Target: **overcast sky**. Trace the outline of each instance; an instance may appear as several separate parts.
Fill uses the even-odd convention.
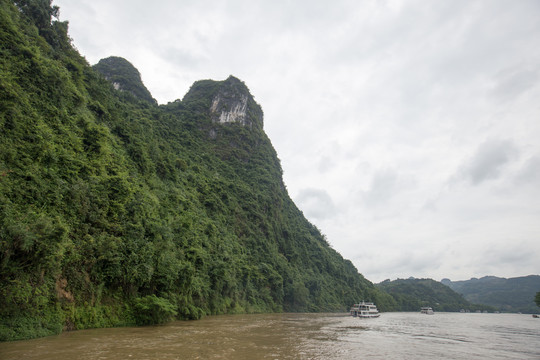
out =
[[[276,149],[284,171],[284,179],[291,197],[310,221],[326,235],[331,245],[373,282],[410,276],[461,280],[488,275],[507,277],[540,274],[540,1],[472,0],[376,1],[343,0],[323,1],[192,0],[53,0],[60,8],[60,20],[70,22],[69,30],[75,46],[91,65],[111,55],[124,57],[138,69],[146,86],[160,104],[182,98],[194,81],[202,79],[224,80],[231,74],[244,81],[265,113],[265,130]]]

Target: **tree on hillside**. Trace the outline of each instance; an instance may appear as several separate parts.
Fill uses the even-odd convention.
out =
[[[538,304],[536,305],[540,307],[540,292],[537,292],[535,298],[535,303]]]

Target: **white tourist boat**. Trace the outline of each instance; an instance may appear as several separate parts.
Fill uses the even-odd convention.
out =
[[[376,306],[376,305],[373,304],[375,303],[362,301],[361,303],[355,304],[351,307],[350,311],[350,315],[354,317],[365,318],[375,318],[380,316],[380,314]]]
[[[422,307],[420,313],[422,314],[433,315],[434,313],[433,309],[430,307]]]

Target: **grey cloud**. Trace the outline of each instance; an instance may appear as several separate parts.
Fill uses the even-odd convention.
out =
[[[392,168],[391,168],[377,170],[373,175],[368,190],[361,192],[361,200],[369,207],[375,208],[380,205],[388,205],[388,203],[410,191],[417,187],[418,183],[416,177],[398,172],[398,171]]]
[[[296,196],[295,201],[306,215],[309,218],[321,220],[332,216],[336,211],[335,204],[326,190],[309,188],[300,190],[299,194]]]
[[[515,68],[511,69],[507,69],[499,73],[495,79],[496,83],[492,91],[492,96],[499,101],[508,101],[513,99],[532,88],[538,83],[539,77],[539,71],[535,69],[528,69]]]
[[[337,162],[336,159],[339,159],[342,155],[342,149],[340,144],[336,141],[332,141],[324,146],[322,149],[322,154],[318,161],[318,169],[320,173],[326,173],[330,171],[335,168]]]
[[[335,159],[331,157],[327,156],[324,156],[319,159],[318,166],[318,168],[319,172],[323,173],[327,173],[328,172],[333,168],[335,167]]]
[[[517,176],[517,182],[521,184],[540,184],[540,156],[533,156],[528,159],[520,170]]]
[[[198,68],[203,66],[201,64],[207,60],[204,56],[194,53],[182,48],[169,47],[165,48],[158,49],[167,61],[180,67],[185,67]]]
[[[470,181],[473,185],[477,185],[485,181],[498,178],[505,165],[515,159],[520,152],[511,140],[487,140],[479,146],[472,158],[462,167],[461,172],[462,175],[465,179]]]
[[[380,281],[386,277],[399,278],[405,278],[409,276],[422,276],[422,274],[430,274],[431,271],[440,267],[443,255],[438,249],[435,253],[428,251],[422,252],[407,250],[401,252],[385,256],[362,253],[355,254],[352,258],[355,263],[364,264],[363,269],[369,268],[370,278],[373,282],[375,277]]]
[[[397,191],[398,178],[398,174],[392,170],[387,169],[385,170],[381,170],[375,173],[372,179],[370,187],[368,191],[364,193],[364,200],[367,205],[372,206],[382,203],[387,202],[393,195]]]
[[[479,268],[478,273],[489,273],[500,272],[500,269],[525,268],[532,268],[536,267],[537,261],[536,255],[531,246],[535,241],[520,241],[516,239],[509,239],[506,243],[495,245],[491,245],[490,249],[486,249],[485,253],[475,265]]]

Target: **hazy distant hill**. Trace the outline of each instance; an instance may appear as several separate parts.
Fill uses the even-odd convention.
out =
[[[464,295],[466,299],[472,302],[494,306],[504,311],[512,312],[533,313],[538,313],[538,308],[534,302],[535,295],[540,289],[540,275],[530,275],[528,276],[509,278],[502,278],[490,276],[461,281],[452,281],[448,279],[441,280],[441,282],[457,292]]]
[[[473,311],[480,310],[485,310],[494,311],[489,306],[485,306],[473,304],[468,301],[461,295],[441,283],[431,279],[420,279],[411,278],[407,279],[398,279],[393,281],[387,280],[377,284],[377,287],[389,293],[395,300],[397,304],[396,311],[419,311],[422,306],[430,306],[436,311],[459,311],[462,309]]]

